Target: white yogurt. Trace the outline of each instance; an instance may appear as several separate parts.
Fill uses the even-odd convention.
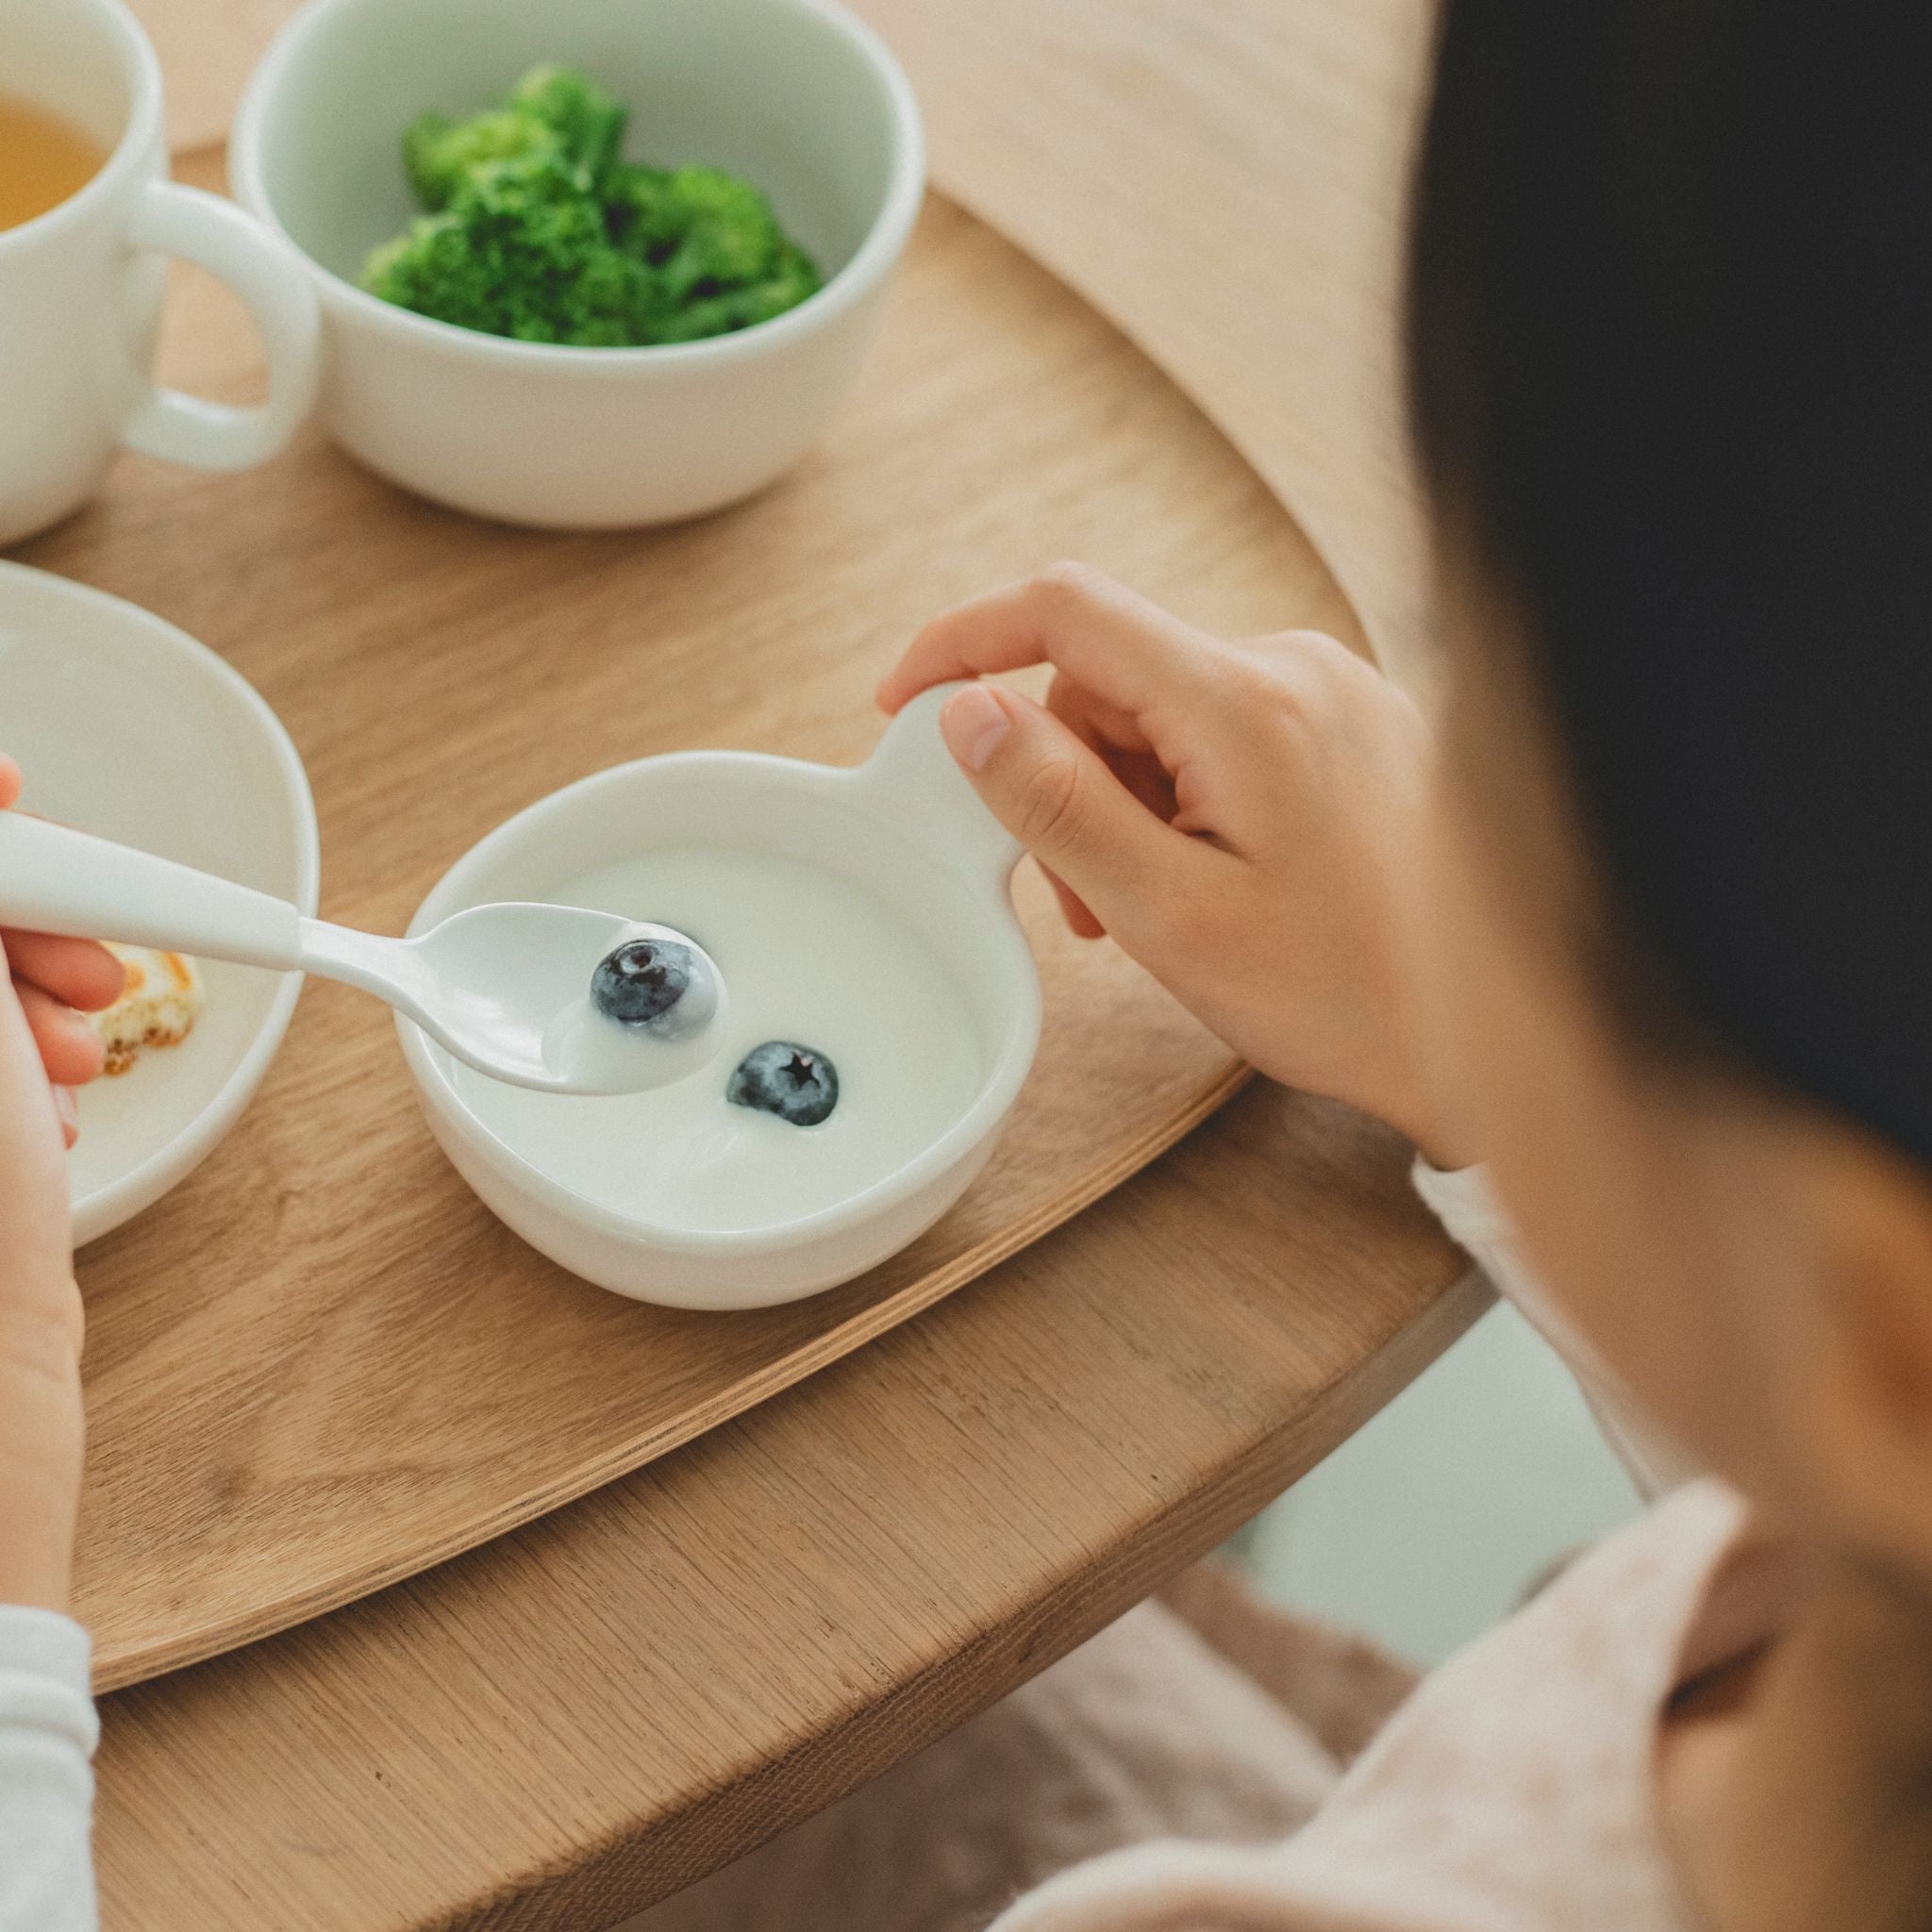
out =
[[[886,1178],[941,1137],[970,1107],[985,1076],[986,1056],[968,1004],[945,962],[879,898],[841,878],[792,859],[729,850],[682,849],[624,861],[559,883],[550,897],[684,930],[716,961],[729,999],[720,1055],[700,1072],[670,1087],[612,1098],[570,1097],[513,1088],[454,1064],[451,1074],[468,1109],[535,1167],[589,1201],[675,1229],[748,1231],[830,1207]],[[839,1106],[823,1124],[804,1128],[724,1099],[729,1074],[755,1045],[777,1038],[824,1054],[839,1073]]]

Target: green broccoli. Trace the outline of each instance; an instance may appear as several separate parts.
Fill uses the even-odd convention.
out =
[[[480,169],[494,162],[542,155],[567,159],[562,143],[554,128],[525,112],[503,108],[454,123],[438,114],[425,114],[410,126],[404,136],[404,160],[409,184],[421,207],[431,213],[446,208],[463,184]]]
[[[435,112],[423,115],[404,134],[404,154],[407,175],[422,208],[432,212],[447,208],[465,178],[492,162],[541,154],[553,154],[580,172],[587,189],[598,185],[616,158],[627,112],[595,84],[572,70],[550,66],[531,70],[502,105],[458,123]]]
[[[576,71],[553,64],[532,69],[516,86],[506,104],[509,111],[526,116],[554,131],[573,163],[584,172],[591,185],[600,185],[618,158],[628,111],[589,77]]]
[[[661,343],[693,341],[745,328],[785,313],[817,292],[823,283],[812,261],[792,243],[781,242],[779,256],[770,274],[755,283],[684,302],[662,322],[654,340]]]
[[[687,165],[672,175],[672,193],[688,219],[685,230],[662,270],[675,298],[712,294],[758,281],[775,268],[783,238],[767,198],[750,184],[713,169]]]
[[[608,175],[605,186],[607,214],[612,237],[621,247],[656,266],[661,266],[686,232],[691,223],[688,210],[674,190],[674,173],[643,164],[619,163]]]
[[[820,288],[817,267],[784,234],[766,197],[748,183],[716,169],[692,164],[667,170],[619,160],[626,111],[591,79],[568,68],[545,65],[526,74],[502,104],[459,123],[430,113],[409,127],[403,143],[407,176],[425,212],[404,235],[372,252],[363,268],[362,287],[385,300],[458,325],[528,341],[588,346],[637,346],[692,341],[750,326],[793,308]]]
[[[647,268],[610,244],[601,205],[584,185],[580,172],[553,150],[491,162],[469,172],[445,209],[419,218],[406,234],[374,253],[365,266],[361,286],[387,301],[457,325],[523,340],[591,346],[627,346],[648,338],[666,307],[659,283]]]

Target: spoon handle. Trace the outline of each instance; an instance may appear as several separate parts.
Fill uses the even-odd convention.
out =
[[[16,811],[0,812],[0,925],[76,938],[104,939],[288,971],[302,964],[302,920],[293,905],[192,868]]]

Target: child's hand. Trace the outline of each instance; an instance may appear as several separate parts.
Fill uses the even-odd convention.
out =
[[[94,1079],[102,1072],[103,1051],[98,1038],[79,1014],[105,1008],[120,996],[124,986],[123,971],[110,953],[92,942],[0,928],[0,942],[18,1003],[49,1081],[55,1086],[64,1142],[71,1146],[75,1131],[72,1089]],[[23,778],[13,759],[0,754],[0,810],[12,807],[19,795]]]
[[[1075,932],[1110,935],[1219,1035],[1271,1077],[1358,1105],[1432,1148],[1438,1137],[1423,1086],[1397,907],[1403,875],[1417,858],[1424,814],[1428,737],[1418,710],[1377,673],[1326,636],[1296,631],[1233,645],[1197,632],[1097,573],[1063,565],[1026,584],[976,600],[926,626],[878,691],[890,712],[933,683],[1048,662],[1057,672],[1045,708],[991,684],[955,695],[941,717],[947,741],[989,808],[1051,874]]]
[[[94,1076],[101,1066],[99,1043],[70,1008],[110,1004],[121,989],[121,970],[109,954],[87,943],[0,932],[0,1602],[61,1608],[67,1598],[81,1468],[82,1423],[79,1373],[82,1312],[73,1274],[64,1150],[74,1128],[71,1087]],[[18,768],[0,758],[0,807],[10,805],[20,790]]]

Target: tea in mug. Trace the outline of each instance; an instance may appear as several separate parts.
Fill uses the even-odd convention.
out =
[[[50,110],[20,99],[0,95],[0,230],[14,227],[51,210],[78,192],[98,173],[108,156],[102,145],[69,120]]]

